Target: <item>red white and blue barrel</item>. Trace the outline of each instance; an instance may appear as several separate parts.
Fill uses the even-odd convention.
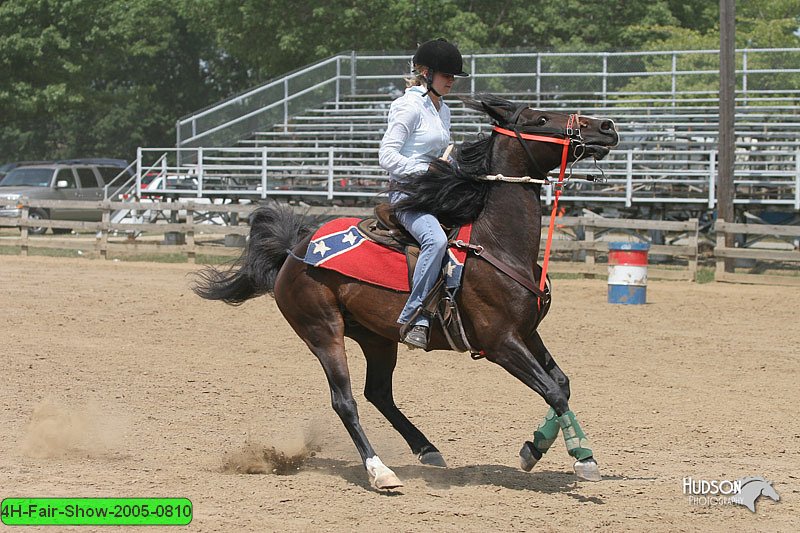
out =
[[[646,304],[647,271],[649,243],[633,242],[609,242],[608,275],[608,303],[621,304]]]

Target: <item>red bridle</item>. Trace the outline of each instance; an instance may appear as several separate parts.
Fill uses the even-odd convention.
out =
[[[495,126],[492,130],[500,134],[524,140],[545,142],[563,145],[562,156],[558,180],[556,184],[553,204],[542,266],[542,273],[538,289],[545,291],[546,277],[549,264],[549,259],[558,207],[558,202],[562,191],[570,145],[575,141],[581,141],[579,114],[569,114],[563,137],[559,138],[543,135],[530,134]],[[541,308],[541,299],[537,303]]]

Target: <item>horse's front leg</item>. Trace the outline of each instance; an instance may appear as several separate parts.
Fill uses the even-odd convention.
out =
[[[526,441],[519,452],[521,468],[526,471],[530,471],[549,449],[557,438],[560,430],[559,418],[552,406],[547,412],[544,418],[534,432],[532,441]],[[526,344],[539,364],[558,385],[565,396],[569,401],[570,393],[569,379],[558,366],[544,345],[538,332],[534,332]]]
[[[580,478],[596,482],[601,478],[588,440],[568,404],[568,380],[561,385],[546,368],[547,364],[536,357],[522,340],[512,336],[492,351],[487,350],[487,358],[501,366],[540,395],[550,406],[553,413],[549,412],[539,430],[539,457],[548,449],[557,436],[558,429],[562,429],[568,453],[575,459],[574,470]],[[523,446],[523,450],[531,450],[536,448]],[[536,454],[531,451],[531,458],[536,458]],[[536,353],[541,357],[541,351]],[[538,343],[543,347],[539,338]],[[535,434],[534,441],[538,440]]]
[[[525,441],[519,453],[520,461],[520,468],[529,473],[557,439],[560,428],[558,417],[553,408],[550,408],[541,422],[534,432],[532,441]]]

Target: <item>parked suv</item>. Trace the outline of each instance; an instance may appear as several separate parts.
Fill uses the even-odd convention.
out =
[[[34,165],[51,163],[53,161],[21,161],[17,162],[13,162],[7,163],[0,165],[0,181],[9,172],[15,168],[22,166],[27,166]]]
[[[19,204],[20,198],[44,200],[97,201],[104,199],[103,187],[121,173],[124,167],[76,162],[60,162],[44,164],[20,166],[11,170],[0,182],[0,217],[19,217],[21,210]],[[49,209],[33,208],[29,209],[29,219],[41,219],[99,221],[102,217],[102,211],[98,209],[65,209],[54,207]],[[29,232],[35,234],[45,234],[47,227],[30,227]],[[55,233],[69,230],[54,229]]]

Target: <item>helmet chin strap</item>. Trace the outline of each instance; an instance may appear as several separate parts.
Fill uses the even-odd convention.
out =
[[[429,89],[421,96],[427,96],[430,91],[439,98],[442,98],[442,96],[439,92],[434,89],[433,84],[433,73],[430,69],[425,77],[427,89]]]
[[[429,92],[431,92],[435,95],[440,98],[442,97],[442,95],[434,89],[432,85],[428,85],[428,90],[421,96],[425,96],[428,95]]]

